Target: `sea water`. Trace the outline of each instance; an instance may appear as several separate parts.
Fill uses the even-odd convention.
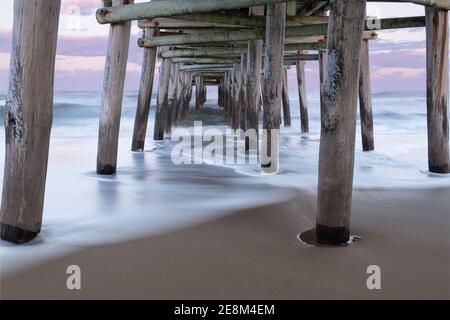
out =
[[[183,228],[228,214],[233,211],[284,201],[296,196],[298,191],[316,193],[320,134],[319,96],[317,92],[308,92],[310,134],[300,134],[300,128],[298,99],[295,91],[291,92],[292,127],[281,129],[280,158],[280,170],[277,175],[261,176],[257,165],[204,164],[175,166],[170,157],[172,149],[177,142],[168,140],[154,142],[152,138],[156,99],[152,99],[145,152],[135,153],[130,150],[138,92],[125,92],[123,101],[117,176],[98,176],[95,172],[99,114],[101,101],[101,92],[56,92],[54,99],[54,118],[52,130],[42,234],[30,244],[19,246],[0,241],[0,253],[2,272],[16,271],[53,256],[88,245],[114,242]],[[382,92],[373,94],[375,151],[362,152],[359,124],[357,130],[354,189],[429,188],[450,187],[450,179],[447,175],[432,174],[427,171],[426,102],[425,92]],[[217,91],[208,87],[208,100],[201,115],[193,114],[179,125],[190,130],[194,120],[202,120],[204,128],[217,128],[225,132],[226,126],[222,110],[216,106]],[[0,125],[0,169],[4,165],[4,122]],[[0,92],[0,112],[4,113],[5,94]]]

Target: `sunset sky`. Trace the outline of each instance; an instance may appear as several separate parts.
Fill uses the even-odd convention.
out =
[[[102,86],[107,39],[109,29],[108,25],[98,25],[94,15],[95,9],[101,6],[101,0],[62,0],[61,16],[59,30],[55,85],[55,90],[101,90]],[[371,42],[371,60],[373,91],[412,90],[425,90],[425,33],[423,28],[417,29],[379,32],[379,39]],[[7,87],[10,51],[11,47],[11,32],[13,21],[13,0],[1,0],[0,9],[0,91],[5,91]],[[132,30],[128,63],[128,69],[125,88],[129,90],[138,90],[142,56],[142,49],[138,48],[136,42],[141,33],[134,22]],[[410,4],[380,4],[371,3],[368,8],[368,15],[382,17],[395,17],[424,15],[424,7]],[[317,62],[307,62],[307,82],[309,88],[316,89],[318,84]],[[146,2],[141,0],[135,2]]]

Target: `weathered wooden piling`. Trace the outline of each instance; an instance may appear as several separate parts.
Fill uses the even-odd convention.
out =
[[[192,73],[190,72],[182,72],[184,76],[184,81],[183,88],[184,86],[180,109],[181,107],[180,119],[183,120],[187,119],[189,111],[190,104],[192,97],[192,90],[193,86],[192,82],[193,80]]]
[[[118,24],[112,24],[110,27],[103,88],[103,92],[100,116],[98,145],[97,162],[97,173],[106,175],[115,174],[117,165],[117,157],[120,122],[124,85],[128,54],[131,26],[131,21]],[[126,4],[131,4],[135,0],[113,0],[113,6],[118,6]]]
[[[132,151],[143,151],[144,149],[148,120],[149,115],[153,90],[153,86],[157,51],[156,47],[144,49],[140,84],[137,109],[135,119],[132,143]],[[158,36],[158,28],[145,28],[145,37]]]
[[[240,111],[240,129],[244,130],[245,131],[246,130],[246,126],[247,108],[248,107],[247,102],[247,62],[248,64],[247,57],[247,53],[243,53],[241,56],[240,71],[240,95],[239,99]]]
[[[241,110],[240,97],[241,75],[240,71],[241,67],[239,64],[235,64],[232,74],[232,92],[231,115],[231,129],[235,130],[239,129],[240,125]]]
[[[172,61],[170,73],[169,77],[168,98],[168,115],[166,119],[165,129],[165,133],[170,134],[173,125],[176,117],[176,104],[178,85],[178,78],[180,67],[180,63],[174,63]]]
[[[264,173],[277,173],[279,166],[279,135],[281,111],[281,95],[283,71],[283,58],[285,31],[286,14],[286,4],[267,5],[267,16],[265,46],[263,89],[262,88],[263,96],[263,141],[261,149],[261,168]]]
[[[331,3],[329,23],[327,50],[328,54],[324,92],[324,100],[321,107],[321,135],[319,165],[318,200],[316,231],[316,239],[317,243],[334,245],[347,243],[350,238],[350,224],[353,178],[355,142],[356,112],[361,47],[363,36],[366,0],[336,0]]]
[[[246,125],[247,129],[253,129],[256,133],[256,139],[258,139],[259,131],[259,106],[261,98],[261,76],[262,54],[263,40],[249,40],[247,48],[247,68],[246,72],[247,78],[247,94]],[[260,17],[264,16],[264,6],[257,7],[253,7],[249,9],[249,15],[253,17]],[[253,146],[257,146],[258,145],[257,141],[250,141],[247,139],[245,143],[245,149],[248,150]]]
[[[222,78],[218,87],[218,105],[221,107],[225,106],[224,105],[224,81]]]
[[[327,52],[324,50],[320,50],[319,53],[319,67],[320,87],[320,102],[322,105],[324,90],[324,83],[326,70],[327,58]]]
[[[288,78],[288,69],[284,67],[284,72],[282,80],[282,100],[283,114],[283,118],[284,126],[286,127],[290,127],[291,125],[290,103],[289,99]]]
[[[12,34],[12,49],[10,63],[10,73],[9,86],[5,109],[5,161],[0,219],[1,230],[0,235],[1,239],[15,243],[25,243],[36,237],[41,230],[50,136],[53,113],[53,90],[54,72],[60,5],[60,0],[15,0],[14,5],[14,20]],[[35,32],[38,25],[39,32]]]
[[[449,81],[448,74],[448,54],[449,38],[448,31],[448,11],[443,11],[438,9],[426,7],[427,65],[427,116],[428,138],[428,153],[429,171],[437,173],[449,173],[449,138],[448,105]]]
[[[203,77],[201,76],[197,76],[195,77],[196,93],[195,108],[196,112],[200,112],[201,108],[202,109],[204,102],[204,84]]]
[[[159,75],[159,81],[157,101],[157,106],[155,115],[154,130],[154,140],[164,140],[164,134],[169,115],[169,106],[168,95],[171,65],[172,63],[170,58],[164,58],[161,63]]]
[[[309,133],[309,118],[308,111],[307,98],[305,80],[305,65],[304,61],[297,61],[296,64],[297,83],[298,87],[299,103],[300,112],[301,126],[301,133]]]
[[[369,50],[369,40],[363,40],[361,56],[360,74],[359,83],[359,96],[360,114],[361,130],[363,151],[370,151],[374,150],[374,139],[373,116],[372,106],[371,87],[370,73]]]

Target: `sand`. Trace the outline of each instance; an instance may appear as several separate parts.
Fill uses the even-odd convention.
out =
[[[298,234],[313,227],[316,193],[300,191],[290,199],[279,203],[252,209],[230,212],[225,216],[184,229],[116,244],[91,246],[46,261],[37,266],[3,276],[1,284],[2,299],[72,299],[76,298],[97,299],[351,299],[450,299],[449,202],[450,188],[431,189],[375,190],[355,190],[353,208],[352,233],[364,237],[350,246],[337,248],[320,248],[307,245],[298,240]],[[66,287],[66,267],[73,264],[80,265],[82,272],[82,291],[69,291]],[[381,290],[368,290],[366,269],[370,265],[378,265],[381,269]]]

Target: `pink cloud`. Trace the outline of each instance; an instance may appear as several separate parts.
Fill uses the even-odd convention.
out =
[[[388,67],[384,68],[380,68],[376,70],[373,73],[373,77],[378,78],[386,77],[388,76],[392,76],[396,78],[411,78],[421,76],[426,73],[425,72],[425,68],[415,68],[395,67]]]
[[[74,10],[80,10],[80,14],[85,15],[90,15],[97,8],[101,7],[102,5],[101,1],[99,0],[63,0],[61,6],[61,14],[75,14]]]

